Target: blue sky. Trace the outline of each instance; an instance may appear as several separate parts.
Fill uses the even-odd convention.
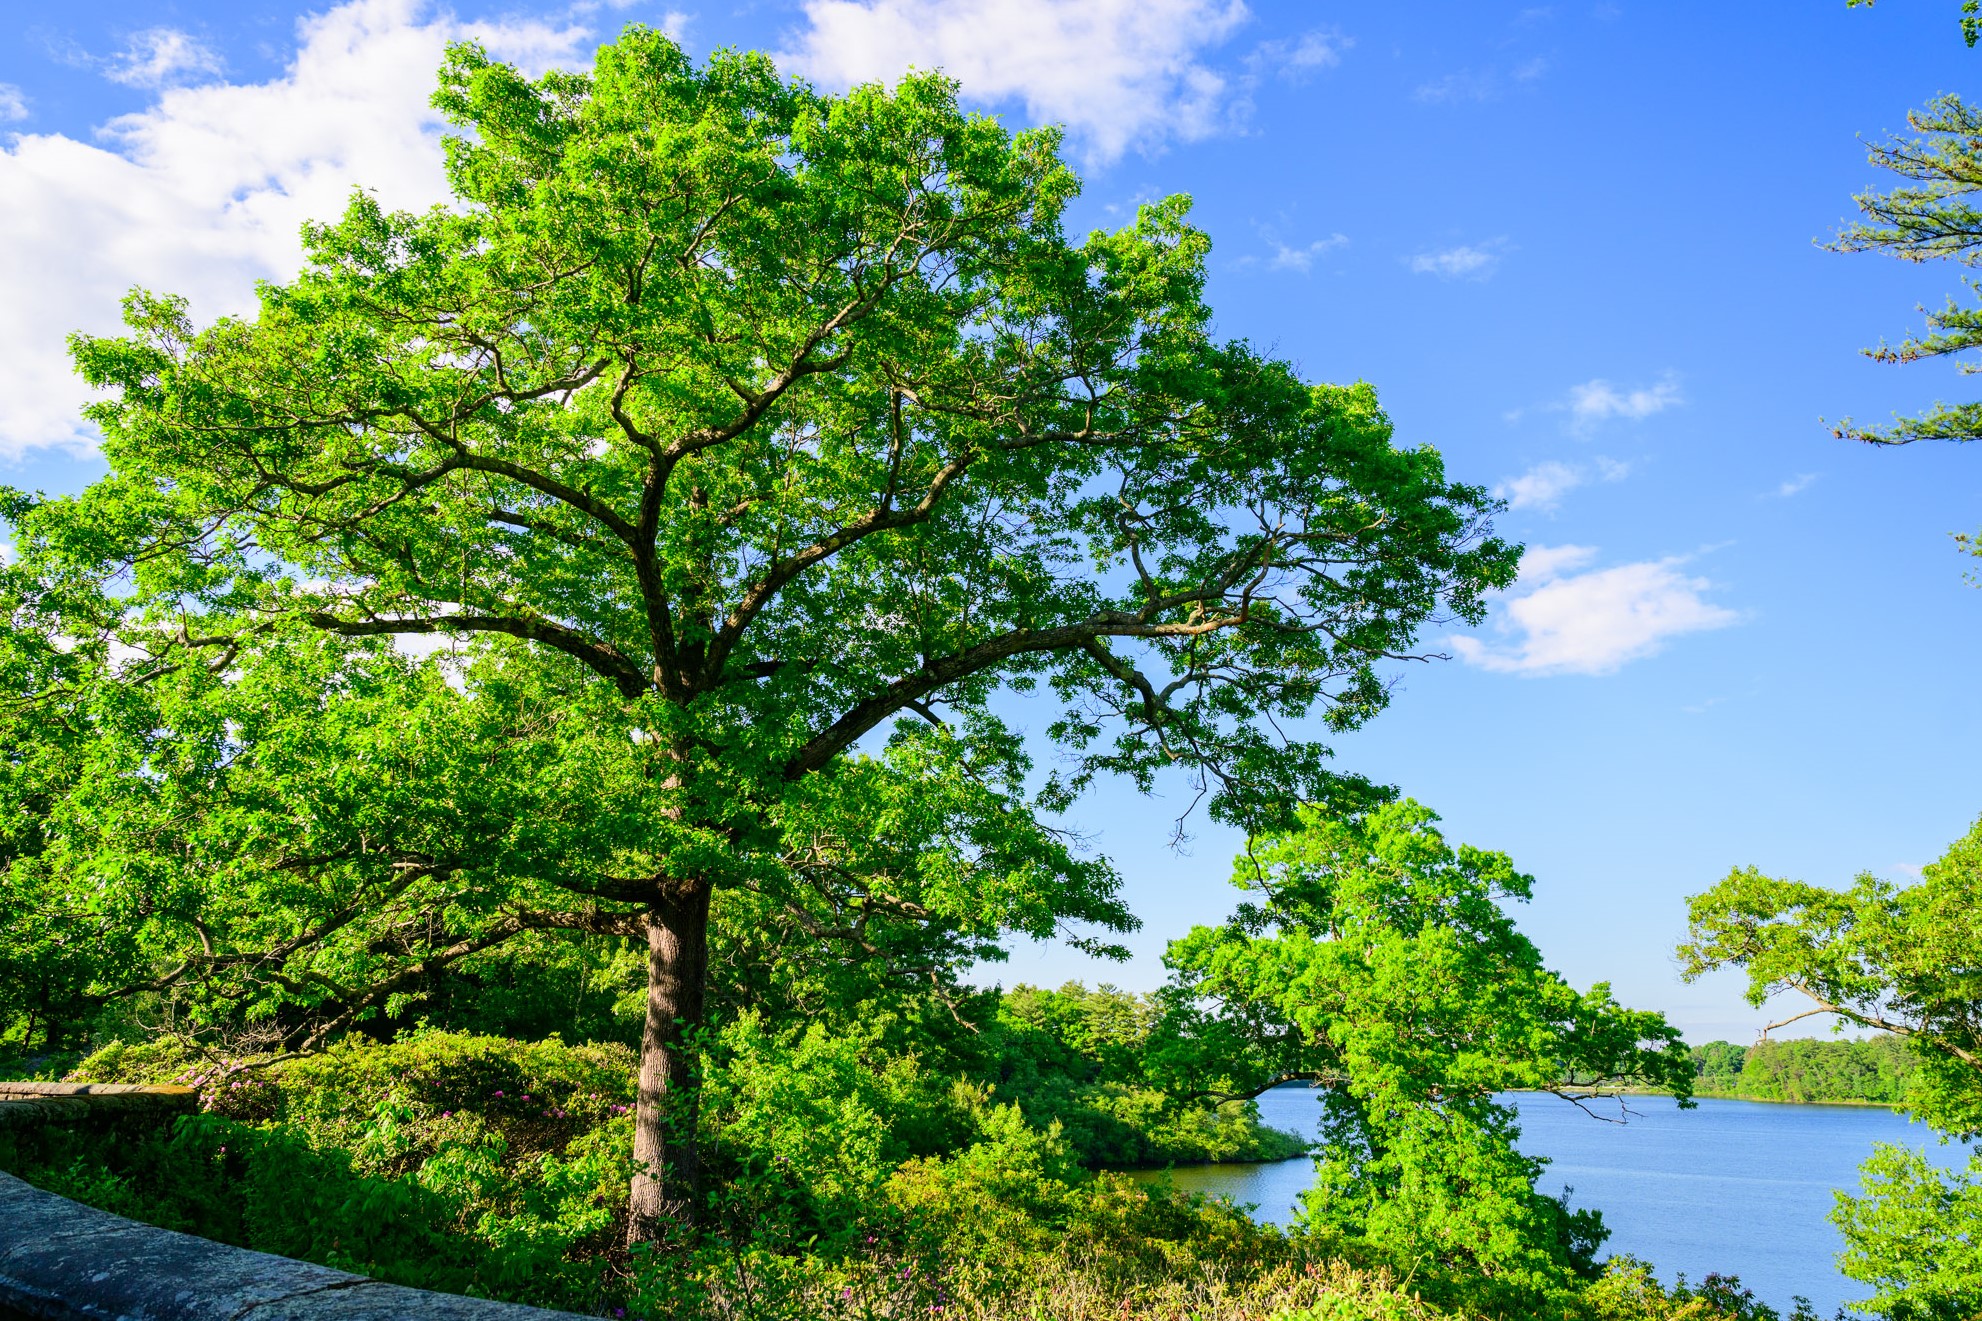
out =
[[[1949,446],[1878,453],[1831,439],[1820,418],[1886,419],[1969,389],[1946,363],[1883,369],[1857,350],[1915,327],[1914,306],[1958,289],[1956,272],[1818,249],[1874,175],[1859,144],[1936,92],[1965,90],[1982,56],[1961,47],[1953,0],[1879,5],[1355,5],[1226,0],[836,0],[647,4],[200,3],[6,7],[0,40],[0,482],[75,491],[98,473],[60,346],[68,330],[113,328],[118,295],[133,282],[187,293],[202,317],[242,308],[252,281],[292,269],[300,219],[333,213],[357,183],[402,206],[439,200],[436,128],[423,106],[441,42],[468,33],[529,67],[578,64],[625,21],[665,26],[699,54],[724,43],[769,49],[825,85],[941,65],[1011,123],[1062,121],[1087,182],[1076,223],[1117,224],[1140,200],[1187,191],[1216,243],[1211,294],[1223,331],[1274,348],[1316,379],[1374,381],[1406,442],[1437,445],[1455,476],[1498,487],[1513,505],[1499,526],[1532,548],[1526,576],[1476,635],[1432,639],[1452,660],[1404,668],[1393,709],[1337,746],[1341,764],[1396,784],[1441,812],[1453,837],[1508,851],[1539,883],[1521,924],[1574,981],[1610,980],[1628,1003],[1666,1010],[1693,1037],[1747,1040],[1760,1022],[1731,978],[1681,986],[1670,960],[1689,895],[1740,864],[1832,884],[1864,868],[1904,880],[1982,812],[1982,720],[1973,694],[1982,600],[1949,533],[1982,527],[1982,453]],[[1122,866],[1146,928],[1127,967],[1103,967],[1059,947],[1019,949],[1001,978],[1156,984],[1165,940],[1228,911],[1231,837],[1203,824],[1185,853],[1162,847],[1176,805],[1110,790],[1083,807],[1081,821]]]

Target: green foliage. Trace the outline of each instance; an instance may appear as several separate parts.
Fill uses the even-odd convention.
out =
[[[1720,884],[1689,901],[1689,940],[1678,950],[1688,978],[1722,967],[1741,967],[1749,978],[1748,997],[1757,1006],[1782,991],[1794,991],[1813,1007],[1796,1016],[1823,1015],[1902,1036],[1908,1061],[1901,1105],[1936,1128],[1970,1140],[1982,1129],[1982,1039],[1975,1008],[1982,1000],[1982,820],[1909,886],[1901,887],[1862,873],[1848,890],[1833,890],[1738,869]],[[1982,1235],[1982,1207],[1967,1176],[1943,1177],[1913,1155],[1888,1147],[1864,1165],[1864,1197],[1841,1196],[1834,1218],[1847,1238],[1842,1270],[1877,1289],[1864,1308],[1895,1321],[1970,1315],[1982,1289],[1982,1272],[1961,1246]],[[1918,1236],[1931,1216],[1943,1217],[1925,1238]]]
[[[1748,1048],[1719,1040],[1691,1048],[1695,1095],[1803,1103],[1867,1103],[1905,1106],[1918,1065],[1918,1058],[1903,1036],[1878,1032],[1865,1039],[1765,1039]]]
[[[1876,141],[1870,148],[1871,163],[1910,182],[1886,192],[1868,190],[1853,197],[1865,219],[1841,231],[1830,247],[1843,252],[1878,251],[1911,262],[1949,260],[1971,266],[1982,260],[1982,213],[1971,203],[1972,194],[1982,186],[1982,113],[1956,95],[1943,95],[1908,115],[1908,125],[1917,136]],[[1982,345],[1982,309],[1960,306],[1950,298],[1944,309],[1927,315],[1928,334],[1866,351],[1876,361],[1899,364],[1963,354]],[[1974,438],[1982,421],[1982,404],[1938,405],[1930,413],[1883,428],[1861,428],[1845,420],[1835,429],[1838,435],[1887,446],[1927,439],[1966,441]],[[1962,363],[1962,372],[1978,370],[1974,364]]]
[[[505,1166],[499,1142],[477,1134],[457,1134],[410,1174],[394,1177],[368,1171],[362,1154],[314,1145],[297,1128],[253,1128],[214,1114],[181,1118],[167,1132],[94,1140],[52,1129],[32,1150],[0,1153],[6,1165],[53,1191],[132,1217],[236,1245],[321,1263],[416,1287],[589,1307],[601,1298],[601,1250],[613,1225],[624,1175],[624,1160],[592,1148]],[[396,1121],[384,1108],[369,1123],[374,1141]]]
[[[1092,990],[1071,982],[1054,992],[1021,985],[999,997],[996,1018],[983,1036],[988,1062],[974,1074],[992,1085],[998,1098],[1015,1102],[1036,1126],[1057,1125],[1078,1162],[1089,1167],[1125,1167],[1290,1158],[1308,1150],[1303,1139],[1265,1127],[1252,1100],[1182,1103],[1161,1089],[1162,1076],[1152,1068],[1152,1047],[1158,1045],[1164,1024],[1164,1003],[1159,997],[1134,995],[1106,985]]]
[[[1848,1276],[1873,1286],[1875,1294],[1860,1307],[1894,1321],[1965,1321],[1982,1311],[1982,1191],[1982,1155],[1971,1156],[1966,1172],[1944,1173],[1919,1154],[1902,1147],[1882,1144],[1861,1168],[1863,1196],[1840,1192],[1834,1218],[1847,1244],[1840,1264]]]
[[[1702,1093],[1727,1091],[1735,1086],[1744,1066],[1747,1048],[1723,1041],[1714,1041],[1690,1048],[1695,1072],[1695,1091]]]
[[[1890,136],[1869,145],[1870,163],[1906,181],[1888,191],[1868,190],[1853,197],[1864,219],[1841,230],[1828,247],[1839,252],[1880,252],[1910,262],[1948,259],[1969,267],[1982,261],[1982,214],[1971,198],[1982,185],[1982,112],[1955,94],[1942,94],[1906,116],[1912,137]],[[1951,296],[1940,310],[1925,313],[1926,333],[1863,351],[1876,362],[1902,364],[1941,358],[1956,359],[1959,372],[1971,375],[1982,366],[1959,356],[1982,346],[1982,307],[1961,305]],[[1982,433],[1982,402],[1938,403],[1921,416],[1896,420],[1889,426],[1859,426],[1847,417],[1836,424],[1832,434],[1878,445],[1901,445],[1923,440],[1967,442]],[[1965,42],[1972,48],[1982,33],[1982,0],[1963,0],[1960,23]],[[1982,542],[1967,534],[1957,534],[1956,542],[1971,553],[1982,555]],[[1975,280],[1963,279],[1973,293],[1982,289]]]
[[[1283,729],[1315,709],[1333,731],[1357,727],[1389,700],[1378,666],[1410,653],[1428,620],[1478,620],[1520,552],[1490,535],[1487,491],[1449,480],[1435,450],[1399,447],[1370,387],[1315,384],[1243,341],[1218,340],[1204,298],[1209,242],[1180,197],[1149,204],[1123,229],[1070,238],[1062,219],[1078,185],[1051,130],[1010,134],[936,74],[820,95],[758,56],[723,50],[698,67],[665,35],[631,26],[582,73],[528,79],[472,44],[450,48],[439,77],[453,205],[390,215],[360,191],[337,221],[305,227],[306,269],[260,287],[252,315],[197,325],[182,298],[133,290],[123,337],[72,337],[111,475],[72,500],[3,496],[20,558],[5,570],[0,744],[60,734],[8,764],[0,812],[34,819],[0,844],[6,899],[33,914],[8,939],[0,1015],[91,1022],[118,1005],[223,1044],[313,1049],[355,1028],[389,1035],[438,998],[442,1023],[492,1027],[443,1003],[463,978],[515,989],[498,1022],[516,1023],[565,950],[533,933],[576,932],[651,948],[648,1061],[692,1111],[710,955],[734,960],[732,986],[833,959],[875,984],[947,986],[1010,933],[1075,936],[1099,954],[1134,926],[1112,868],[1047,821],[1098,776],[1192,776],[1213,817],[1257,829],[1288,824],[1293,803],[1386,796]],[[1041,779],[996,697],[1018,690],[1052,701],[1064,770]],[[642,1103],[642,1163],[658,1178],[669,1121]],[[448,640],[419,664],[384,645],[394,635]],[[489,961],[522,937],[527,965],[505,979]]]
[[[1799,1102],[1863,1101],[1902,1105],[1909,1102],[1909,1082],[1917,1071],[1917,1057],[1902,1038],[1887,1033],[1863,1041],[1765,1040],[1748,1051],[1739,1077],[1738,1094],[1752,1099]]]
[[[1982,114],[1955,94],[1944,94],[1906,116],[1915,138],[1889,137],[1870,146],[1870,162],[1909,181],[1885,193],[1870,189],[1853,197],[1865,219],[1842,230],[1829,247],[1842,252],[1877,251],[1911,262],[1948,258],[1970,267],[1982,260],[1982,214],[1969,199],[1982,184]],[[1925,314],[1928,334],[1864,351],[1876,361],[1898,364],[1958,355],[1982,345],[1982,308],[1960,306],[1951,296],[1940,311]],[[1969,441],[1982,433],[1982,404],[1937,404],[1926,414],[1884,427],[1860,427],[1847,418],[1835,426],[1833,434],[1875,444],[1896,445],[1921,440]],[[1962,0],[1959,23],[1965,44],[1972,49],[1982,37],[1982,0]],[[1982,556],[1982,539],[1957,533],[1957,545]],[[1961,361],[1957,369],[1967,375],[1981,369],[1972,361]],[[1871,5],[1874,0],[1847,0],[1848,6]],[[1972,292],[1982,287],[1965,280]]]
[[[1541,1314],[1477,1280],[1443,1280],[1429,1301],[1421,1269],[1410,1288],[1366,1246],[1259,1226],[1234,1206],[1084,1171],[1065,1137],[974,1083],[884,1050],[885,1027],[862,1042],[814,1028],[777,1035],[747,1016],[710,1047],[703,1134],[724,1189],[700,1238],[619,1254],[626,1176],[625,1047],[530,1043],[429,1031],[384,1044],[352,1041],[317,1056],[228,1071],[179,1041],[104,1048],[83,1069],[95,1080],[197,1079],[216,1109],[162,1134],[116,1136],[56,1128],[0,1152],[0,1167],[121,1214],[411,1284],[668,1321],[744,1315],[762,1321],[1051,1318],[1056,1321],[1155,1316],[1271,1321],[1306,1315],[1338,1321],[1475,1321]],[[1769,1316],[1670,1297],[1643,1268],[1621,1261],[1579,1289],[1571,1314],[1600,1321],[1702,1321]],[[1142,1000],[1076,989],[1022,995],[1023,1015],[1105,1025]],[[227,1118],[248,1078],[264,1079],[277,1104],[250,1121]]]
[[[1739,967],[1748,974],[1748,999],[1758,1006],[1783,991],[1795,992],[1808,1004],[1807,1014],[1826,1015],[1905,1038],[1916,1065],[1906,1098],[1909,1109],[1934,1126],[1965,1135],[1982,1129],[1982,1079],[1975,1061],[1982,1056],[1982,1034],[1973,1007],[1982,1001],[1982,820],[1924,870],[1920,882],[1902,887],[1863,872],[1846,891],[1767,877],[1753,868],[1737,869],[1717,886],[1689,900],[1689,934],[1678,952],[1688,978],[1722,967]]]
[[[1965,45],[1972,49],[1982,37],[1982,0],[1961,0],[1959,26]],[[1871,7],[1876,0],[1846,0],[1847,7]]]
[[[1581,994],[1546,969],[1499,904],[1528,895],[1531,883],[1504,855],[1445,843],[1429,810],[1407,800],[1349,821],[1306,811],[1301,831],[1254,840],[1238,863],[1237,882],[1265,893],[1266,905],[1246,905],[1224,929],[1200,928],[1171,947],[1174,1064],[1204,1090],[1255,1092],[1283,1077],[1322,1081],[1323,1142],[1303,1217],[1314,1232],[1359,1239],[1403,1270],[1470,1279],[1468,1290],[1497,1292],[1504,1305],[1561,1296],[1588,1272],[1604,1231],[1594,1212],[1573,1212],[1534,1189],[1545,1162],[1516,1151],[1514,1113],[1493,1094],[1518,1087],[1564,1092],[1651,1077],[1686,1097],[1692,1076],[1689,1056],[1663,1017],[1618,1007],[1603,985]]]

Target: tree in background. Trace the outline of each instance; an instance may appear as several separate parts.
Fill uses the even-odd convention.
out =
[[[1722,1040],[1691,1047],[1696,1079],[1696,1091],[1729,1091],[1735,1086],[1743,1067],[1747,1049]]]
[[[1738,869],[1718,885],[1689,901],[1689,936],[1678,952],[1688,980],[1726,966],[1747,971],[1749,1001],[1758,1006],[1784,991],[1797,993],[1808,1006],[1764,1030],[1818,1015],[1903,1037],[1917,1063],[1905,1094],[1904,1107],[1939,1130],[1967,1141],[1982,1131],[1982,824],[1981,820],[1915,883],[1902,888],[1865,873],[1845,892],[1766,876],[1752,868]],[[1982,1263],[1973,1244],[1982,1241],[1982,1155],[1972,1156],[1967,1173],[1944,1176],[1916,1153],[1888,1145],[1864,1165],[1865,1196],[1841,1195],[1834,1218],[1847,1238],[1842,1270],[1876,1289],[1868,1309],[1896,1320],[1973,1316],[1982,1305]]]
[[[1982,262],[1982,213],[1970,200],[1982,185],[1982,111],[1954,94],[1943,94],[1906,116],[1914,137],[1890,136],[1869,146],[1870,163],[1909,182],[1885,192],[1869,189],[1853,197],[1864,219],[1841,230],[1828,247],[1839,252],[1880,252],[1907,261],[1952,260],[1970,268]],[[1900,364],[1959,355],[1982,346],[1982,307],[1963,307],[1951,296],[1941,310],[1925,313],[1926,333],[1892,345],[1883,342],[1864,353],[1878,362]],[[1832,428],[1836,436],[1889,447],[1924,440],[1967,442],[1982,433],[1982,402],[1950,405],[1937,403],[1928,413],[1883,427],[1857,425],[1847,417]],[[1982,0],[1962,0],[1960,26],[1965,43],[1972,49],[1982,37]],[[1982,541],[1970,534],[1956,533],[1957,545],[1982,556]],[[1956,369],[1968,375],[1982,369],[1973,360],[1963,360]],[[1850,7],[1869,6],[1873,0],[1846,0]],[[1972,291],[1982,291],[1982,283],[1963,277]]]
[[[1623,1009],[1603,984],[1579,993],[1546,967],[1501,904],[1530,897],[1532,882],[1503,854],[1446,843],[1430,810],[1406,800],[1351,819],[1304,808],[1297,829],[1256,837],[1235,865],[1235,882],[1266,900],[1244,905],[1226,927],[1197,929],[1171,946],[1172,1060],[1179,1088],[1248,1097],[1295,1078],[1318,1083],[1323,1114],[1318,1183],[1305,1195],[1304,1219],[1312,1228],[1362,1239],[1405,1272],[1476,1271],[1515,1296],[1548,1294],[1590,1269],[1605,1232],[1595,1211],[1573,1211],[1534,1187],[1547,1161],[1518,1152],[1516,1114],[1494,1094],[1511,1089],[1545,1090],[1584,1104],[1593,1090],[1641,1080],[1670,1089],[1687,1105],[1693,1074],[1690,1054],[1662,1015]]]
[[[81,498],[16,510],[26,573],[94,581],[116,609],[90,644],[131,688],[164,678],[198,688],[206,841],[224,850],[245,747],[277,746],[313,787],[257,797],[229,864],[317,897],[302,938],[351,939],[350,977],[295,976],[293,934],[249,945],[189,914],[177,979],[242,969],[242,994],[309,1010],[303,1045],[388,1005],[423,960],[491,948],[539,923],[637,935],[649,953],[631,1214],[636,1238],[691,1212],[697,1173],[693,1107],[716,895],[744,896],[793,938],[885,958],[884,931],[940,929],[981,950],[1002,931],[1127,926],[1110,871],[1043,822],[1095,775],[1184,773],[1215,817],[1255,831],[1290,827],[1297,802],[1378,796],[1325,767],[1326,748],[1275,732],[1311,710],[1346,730],[1385,705],[1380,663],[1413,655],[1419,627],[1446,614],[1477,621],[1485,591],[1512,581],[1518,550],[1487,535],[1485,491],[1448,483],[1436,452],[1398,448],[1369,388],[1315,386],[1243,343],[1214,340],[1202,296],[1208,245],[1179,198],[1144,208],[1129,228],[1070,242],[1060,219],[1077,186],[1049,130],[1015,135],[958,109],[954,85],[930,75],[828,98],[783,80],[762,56],[720,54],[698,69],[664,36],[635,28],[599,52],[593,73],[528,80],[469,46],[450,51],[436,103],[461,132],[446,148],[456,207],[388,215],[361,193],[341,221],[306,230],[309,266],[293,283],[263,286],[256,315],[197,328],[179,300],[134,292],[127,338],[75,340],[113,473]],[[1052,698],[1070,768],[1038,785],[993,696],[1015,690]],[[77,849],[68,876],[115,873],[144,895],[159,833],[138,828]],[[457,654],[400,676],[363,640],[444,639]],[[314,715],[346,700],[348,670],[398,687],[367,714]],[[142,801],[157,771],[128,758],[113,781]],[[287,697],[247,696],[264,663]]]
[[[1982,262],[1982,214],[1970,200],[1982,185],[1982,112],[1954,95],[1943,95],[1907,115],[1915,137],[1889,137],[1870,146],[1870,163],[1910,181],[1887,192],[1868,190],[1853,197],[1865,219],[1842,230],[1829,247],[1842,252],[1880,252],[1907,261],[1951,260],[1970,267]],[[1927,334],[1865,351],[1876,361],[1897,364],[1957,355],[1982,346],[1982,308],[1962,307],[1951,298],[1942,310],[1927,314]],[[1847,419],[1836,426],[1836,435],[1881,445],[1899,445],[1921,440],[1969,441],[1982,433],[1982,404],[1938,405],[1926,414],[1885,427],[1859,427]],[[1957,367],[1966,374],[1982,368],[1966,360]]]

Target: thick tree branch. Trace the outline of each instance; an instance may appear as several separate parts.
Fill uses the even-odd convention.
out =
[[[613,682],[626,697],[637,697],[647,689],[647,675],[614,648],[593,642],[574,630],[543,620],[455,614],[441,619],[346,619],[325,611],[304,611],[301,618],[318,628],[344,636],[375,636],[401,634],[498,633],[538,642],[566,653]]]

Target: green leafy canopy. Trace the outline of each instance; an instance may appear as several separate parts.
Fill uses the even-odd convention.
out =
[[[1295,802],[1374,791],[1326,769],[1320,744],[1277,737],[1276,723],[1318,709],[1343,729],[1384,705],[1383,662],[1413,653],[1417,629],[1441,615],[1478,619],[1484,593],[1511,580],[1518,550],[1487,535],[1485,492],[1447,482],[1435,451],[1398,448],[1369,388],[1307,385],[1285,364],[1213,335],[1202,296],[1207,242],[1179,198],[1148,206],[1126,229],[1069,242],[1060,221],[1076,185],[1049,130],[1014,134],[958,108],[954,84],[930,75],[828,97],[782,79],[762,56],[722,53],[698,68],[662,35],[633,27],[584,74],[526,79],[469,45],[450,50],[436,103],[462,131],[447,143],[454,207],[391,215],[361,192],[340,221],[308,228],[308,268],[261,291],[257,314],[198,327],[179,299],[134,292],[124,338],[75,338],[113,475],[75,500],[17,500],[16,627],[73,638],[127,689],[191,684],[158,729],[204,720],[199,805],[176,810],[226,856],[187,871],[289,877],[301,908],[255,909],[306,933],[393,913],[397,958],[419,961],[533,922],[626,931],[663,895],[709,888],[768,893],[796,930],[861,938],[893,919],[986,937],[1074,922],[1125,930],[1112,872],[1042,822],[1095,774],[1196,776],[1215,815],[1247,825],[1287,821]],[[77,823],[45,864],[73,875],[162,855],[173,832],[113,832],[114,812]],[[993,698],[1015,688],[1054,697],[1068,769],[1041,781]],[[369,639],[444,641],[427,663],[456,686],[401,671]],[[107,785],[146,799],[157,775],[136,729]],[[373,1004],[387,970],[367,968],[330,997]],[[356,769],[395,755],[410,762],[398,779]],[[228,965],[283,972],[287,950]]]
[[[1251,1096],[1284,1080],[1306,1078],[1320,1085],[1323,1118],[1318,1184],[1305,1196],[1305,1216],[1312,1227],[1366,1240],[1400,1267],[1478,1273],[1516,1299],[1556,1295],[1589,1269],[1604,1232],[1594,1212],[1572,1212],[1534,1189],[1545,1162],[1517,1151],[1515,1112],[1495,1095],[1514,1088],[1548,1091],[1585,1103],[1596,1091],[1643,1083],[1672,1090],[1686,1105],[1693,1074],[1690,1055],[1662,1015],[1622,1008],[1602,984],[1580,993],[1547,968],[1501,905],[1529,897],[1533,883],[1503,854],[1446,842],[1430,810],[1406,799],[1352,818],[1305,810],[1299,830],[1260,839],[1238,860],[1235,880],[1268,900],[1244,906],[1224,928],[1199,928],[1171,947],[1178,1080],[1206,1091]]]

